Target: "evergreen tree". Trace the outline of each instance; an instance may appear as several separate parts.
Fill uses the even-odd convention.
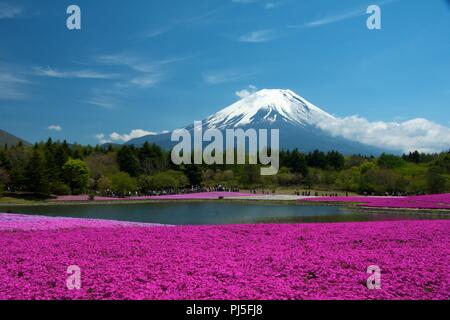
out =
[[[30,159],[25,169],[25,178],[26,186],[25,190],[33,193],[48,194],[48,179],[45,173],[44,161],[40,152],[38,148],[35,147],[32,154]]]
[[[140,173],[140,165],[139,160],[135,153],[135,149],[136,148],[125,145],[118,151],[117,156],[117,160],[120,170],[125,172],[129,174],[129,175],[133,177],[137,177]]]

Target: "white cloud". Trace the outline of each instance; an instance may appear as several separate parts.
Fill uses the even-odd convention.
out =
[[[97,62],[108,65],[121,66],[125,66],[135,71],[140,72],[151,72],[155,71],[156,65],[152,63],[145,63],[136,57],[130,54],[126,53],[118,53],[120,54],[102,55],[96,58]]]
[[[250,85],[246,88],[235,92],[236,96],[237,96],[242,99],[247,97],[256,92],[257,89],[256,86],[252,85]]]
[[[52,131],[56,131],[58,132],[62,131],[62,127],[59,125],[49,125],[47,129]]]
[[[125,134],[120,134],[116,132],[111,133],[108,137],[102,133],[96,135],[96,137],[99,141],[101,144],[114,142],[118,143],[122,143],[130,141],[130,140],[150,135],[155,135],[158,133],[143,130],[141,129],[136,129],[129,132],[131,133]]]
[[[264,4],[264,8],[268,10],[280,7],[283,4],[280,2],[268,2]]]
[[[438,152],[450,149],[450,128],[430,121],[425,119],[419,118],[402,122],[385,122],[381,121],[375,122],[371,122],[364,118],[357,116],[350,117],[330,119],[316,123],[318,127],[329,132],[334,135],[343,137],[352,140],[379,147],[406,152],[417,150],[423,152]]]
[[[85,102],[85,103],[100,107],[107,109],[111,109],[115,107],[115,104],[105,97],[93,97],[92,99],[83,101]]]
[[[146,88],[153,87],[159,83],[161,82],[164,77],[164,75],[160,74],[148,74],[141,76],[135,77],[130,80],[130,84],[135,85],[141,88]]]
[[[212,71],[205,73],[203,73],[203,78],[204,82],[210,85],[215,85],[225,83],[233,82],[244,79],[254,74],[255,73],[245,72],[241,72],[237,70],[223,70],[219,71]]]
[[[157,28],[147,32],[143,34],[143,37],[146,38],[154,38],[160,36],[169,32],[173,27],[171,26],[165,26],[163,27]]]
[[[20,7],[9,4],[4,2],[0,2],[0,19],[10,19],[20,15],[23,13],[23,9]]]
[[[276,38],[275,34],[273,30],[268,29],[264,30],[259,30],[248,33],[241,36],[237,39],[241,42],[252,43],[261,43],[270,41]]]
[[[47,67],[48,68],[36,67],[33,74],[37,76],[57,78],[69,78],[92,79],[111,79],[117,77],[117,75],[111,74],[102,73],[94,71],[89,70],[67,71],[61,71]]]
[[[98,140],[100,144],[111,143],[112,141],[107,139],[105,135],[105,134],[102,133],[100,134],[95,135],[95,138]]]

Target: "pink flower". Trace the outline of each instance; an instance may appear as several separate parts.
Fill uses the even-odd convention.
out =
[[[450,253],[450,220],[314,224],[256,225],[167,227],[109,221],[40,217],[0,214],[0,299],[238,299],[448,299],[450,288],[448,269]],[[381,290],[370,290],[366,287],[367,267],[375,264],[381,268]],[[81,290],[68,290],[66,286],[67,266],[76,265],[81,269]]]

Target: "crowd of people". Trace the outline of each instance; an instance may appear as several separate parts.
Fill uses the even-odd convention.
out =
[[[227,188],[220,185],[215,187],[209,187],[193,186],[190,188],[174,189],[150,190],[144,193],[140,192],[130,192],[123,194],[119,194],[119,193],[108,190],[102,193],[98,192],[92,196],[99,196],[99,195],[108,197],[117,198],[133,197],[142,196],[163,196],[183,194],[207,193],[212,192],[240,192],[240,188]]]

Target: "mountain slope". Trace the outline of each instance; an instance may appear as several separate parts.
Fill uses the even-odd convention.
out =
[[[2,147],[6,145],[9,146],[14,146],[21,142],[25,145],[30,145],[30,143],[11,134],[5,131],[0,129],[0,146]]]
[[[280,149],[292,149],[297,148],[304,153],[317,149],[324,151],[336,150],[346,154],[359,154],[374,155],[381,154],[383,150],[357,142],[342,138],[333,136],[329,133],[317,127],[318,122],[330,121],[335,118],[290,90],[270,89],[265,89],[255,93],[208,117],[202,123],[204,129],[216,128],[220,130],[241,128],[245,130],[250,128],[259,129],[280,129]],[[147,136],[129,141],[128,144],[141,145],[146,142],[154,143],[166,148],[174,147],[175,143],[170,141],[171,133]],[[194,128],[192,124],[184,128],[192,132]]]

